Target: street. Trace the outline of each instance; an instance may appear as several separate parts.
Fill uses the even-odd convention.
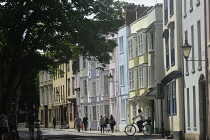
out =
[[[68,139],[75,140],[114,140],[161,140],[165,139],[160,136],[162,135],[156,135],[146,136],[140,133],[140,134],[138,133],[134,136],[128,136],[123,132],[118,132],[112,133],[108,132],[103,134],[100,133],[100,131],[84,131],[78,132],[73,129],[53,129],[43,128],[41,129],[43,136],[44,140],[70,140]],[[21,139],[19,140],[29,140],[29,135],[28,128],[20,128],[18,129]],[[35,133],[35,138],[36,136],[36,131]]]

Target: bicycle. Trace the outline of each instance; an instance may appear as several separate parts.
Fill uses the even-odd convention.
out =
[[[41,133],[40,126],[41,122],[42,121],[38,120],[35,125],[37,129],[37,138],[35,139],[40,140],[42,140],[42,131]]]
[[[135,121],[135,119],[133,119],[133,122],[125,127],[125,131],[124,131],[128,136],[132,136],[136,133],[138,126],[138,125]],[[142,132],[146,135],[151,135],[153,131],[152,129],[151,120],[145,120],[145,121],[142,125]]]

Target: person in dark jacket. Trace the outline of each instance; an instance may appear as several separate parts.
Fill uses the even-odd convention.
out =
[[[85,116],[83,119],[84,127],[85,131],[87,131],[88,119],[86,115]]]
[[[54,116],[53,120],[53,124],[55,130],[56,124],[56,118]]]
[[[34,112],[34,114],[31,113],[31,115],[30,113],[27,120],[28,124],[29,130],[30,139],[33,140],[34,140],[34,134],[35,122],[37,122],[37,117]]]
[[[11,131],[15,130],[13,131],[15,131],[15,135],[18,140],[19,138],[19,134],[17,130],[17,124],[18,126],[17,118],[14,112],[15,111],[12,111],[8,119],[9,125],[10,132]]]
[[[110,118],[110,125],[112,133],[113,133],[114,129],[114,127],[116,124],[114,117],[111,115]]]

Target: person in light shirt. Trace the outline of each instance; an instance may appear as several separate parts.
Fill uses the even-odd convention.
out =
[[[138,109],[138,113],[139,113],[136,117],[132,118],[135,119],[139,117],[141,117],[139,118],[142,119],[137,122],[139,130],[139,132],[142,132],[142,125],[145,121],[145,117],[144,114],[141,109]]]

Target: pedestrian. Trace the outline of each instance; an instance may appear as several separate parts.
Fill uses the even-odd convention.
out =
[[[9,128],[12,133],[14,132],[16,134],[14,134],[17,139],[18,140],[19,138],[19,134],[17,129],[18,123],[17,118],[14,111],[12,111],[8,119],[9,124]]]
[[[7,136],[9,131],[9,127],[7,118],[3,113],[0,117],[0,136],[1,140],[7,140]]]
[[[55,130],[56,124],[56,118],[54,116],[53,120],[53,124]]]
[[[116,122],[113,116],[111,114],[110,119],[110,125],[112,133],[113,133],[114,129],[114,127],[116,124]]]
[[[105,121],[104,127],[107,133],[108,132],[110,131],[110,126],[109,122],[110,124],[109,119],[106,115],[105,113],[104,117]]]
[[[102,118],[100,118],[100,122],[101,134],[103,132],[104,134],[104,128],[105,120],[103,116],[104,115],[99,116]]]
[[[76,126],[79,133],[80,131],[80,126],[82,121],[80,117],[78,115],[77,118],[75,120]]]
[[[88,119],[88,118],[85,114],[85,117],[83,119],[84,127],[85,131],[87,131]]]
[[[36,116],[34,112],[34,114],[30,113],[27,120],[28,124],[30,139],[33,140],[34,140],[34,134],[35,122],[37,122],[37,116]]]

